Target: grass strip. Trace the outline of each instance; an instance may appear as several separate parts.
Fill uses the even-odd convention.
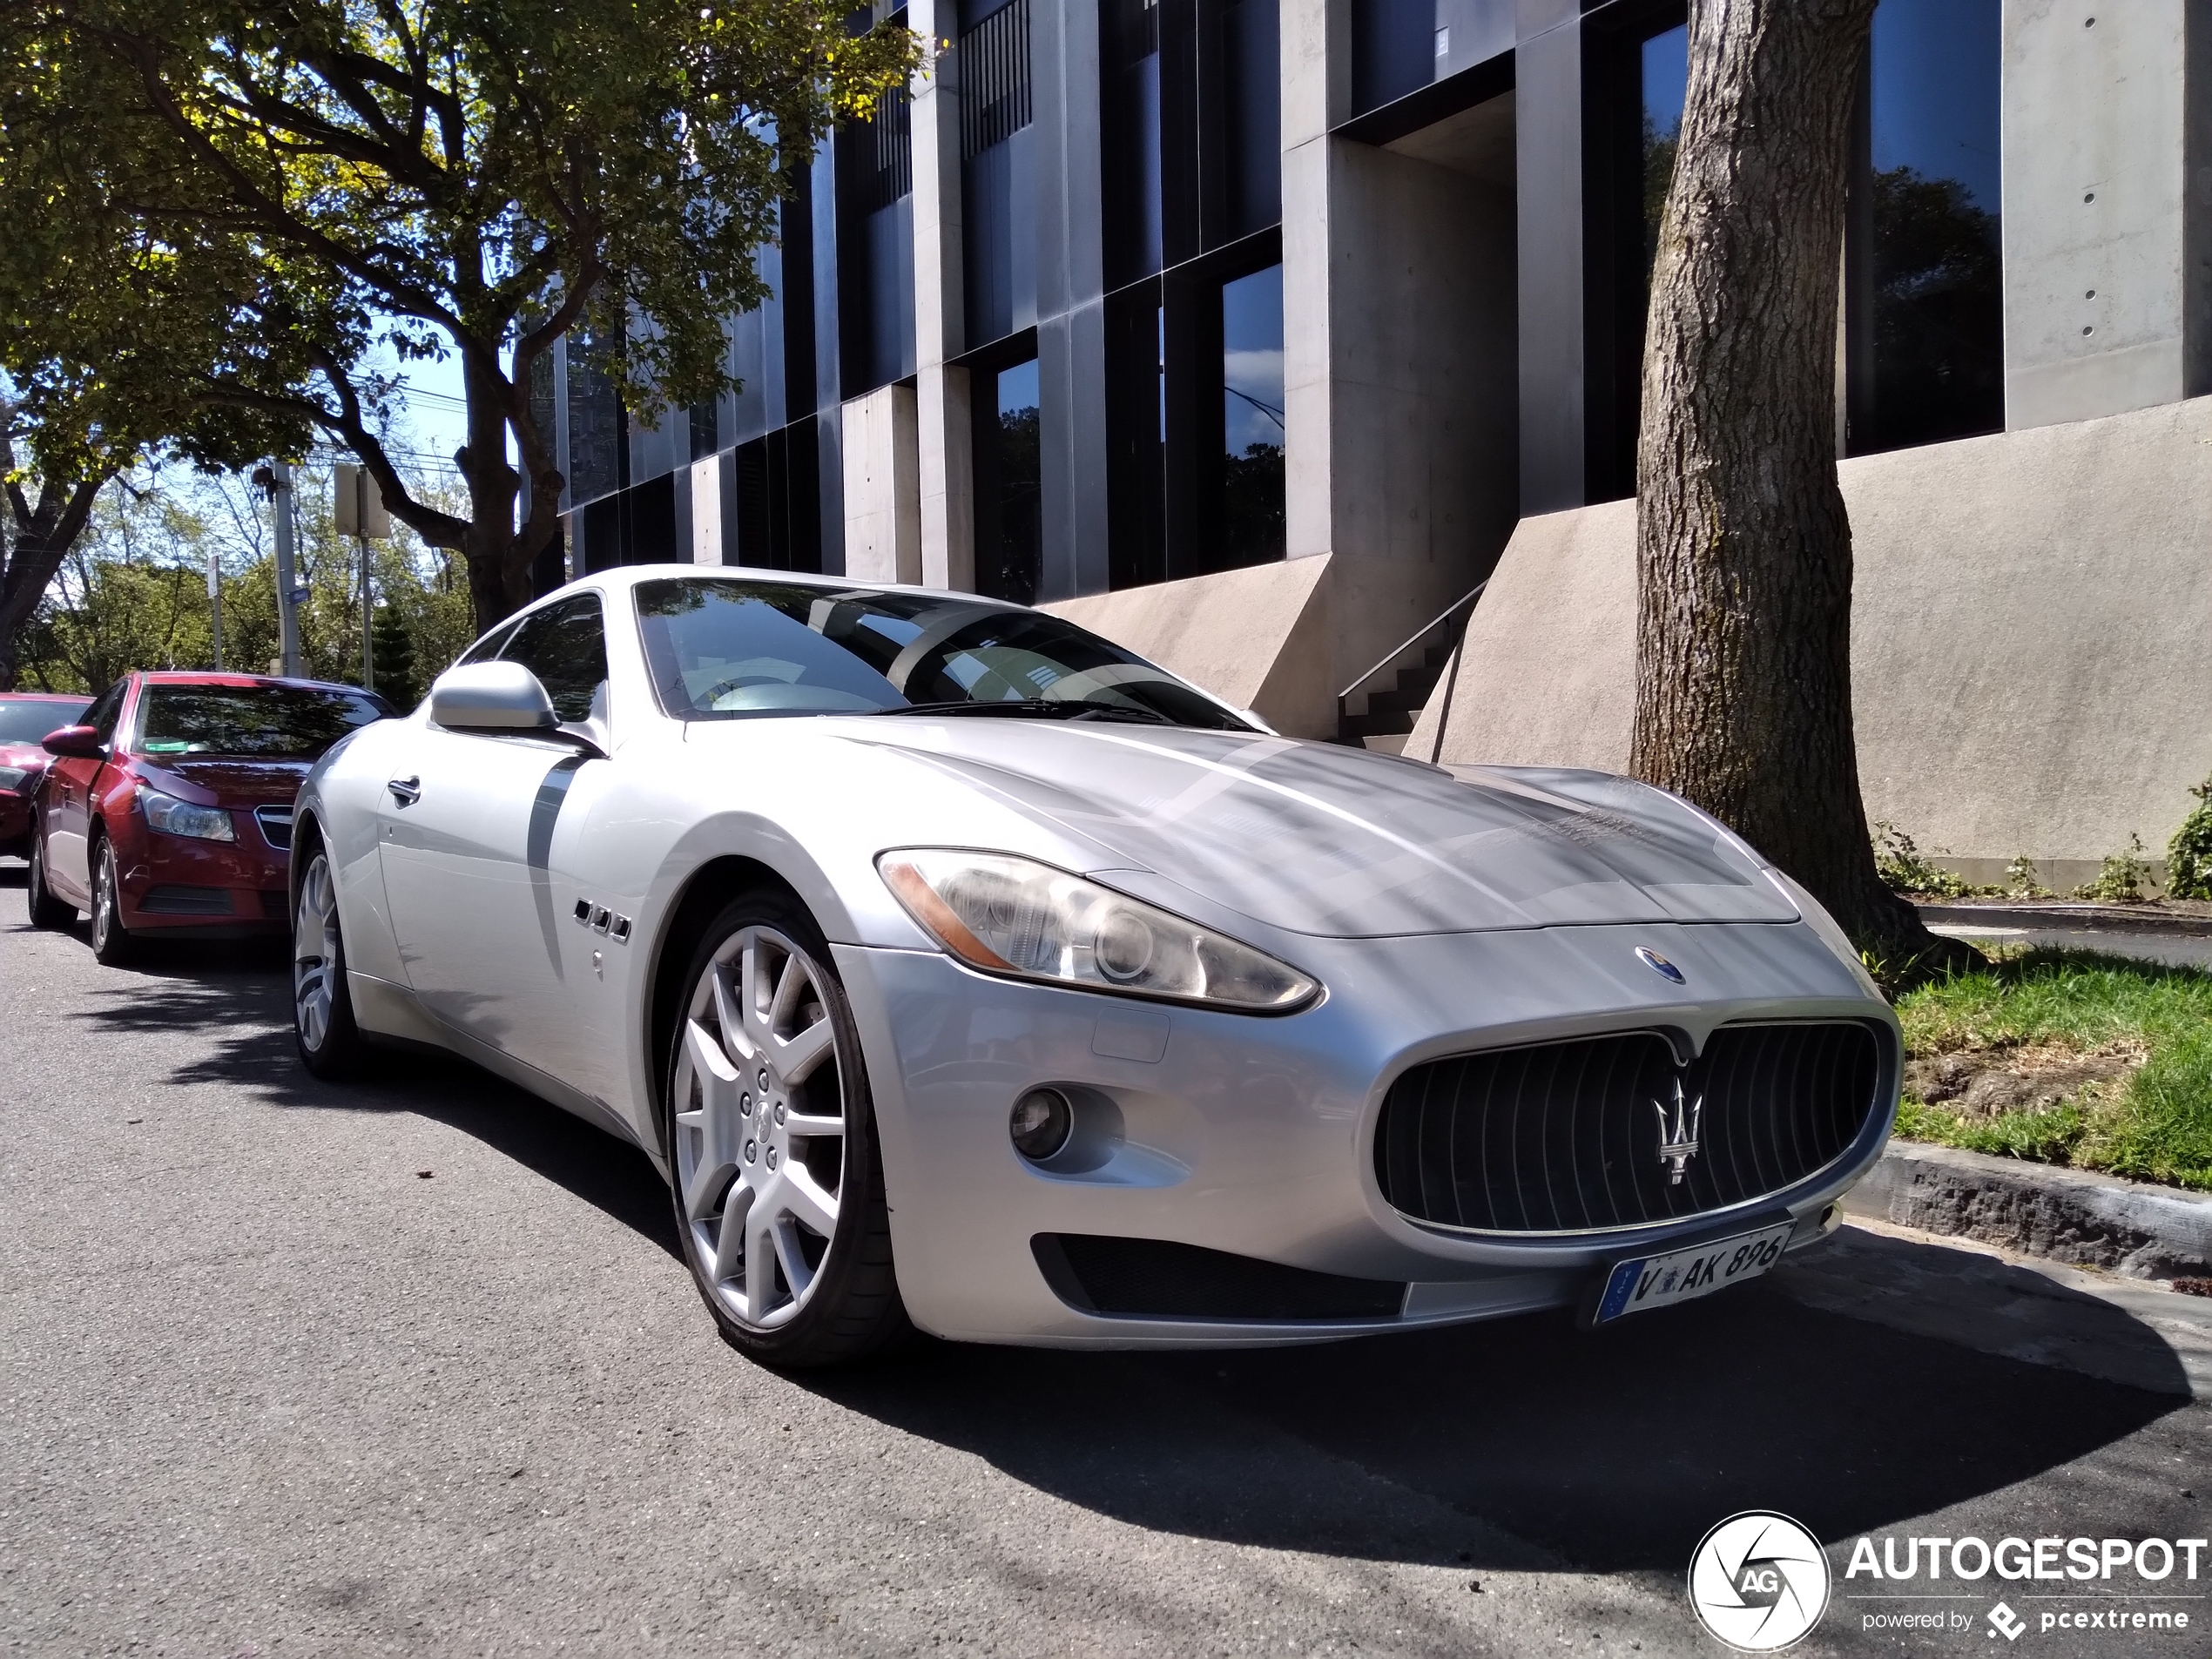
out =
[[[1983,969],[1948,977],[1905,994],[1897,1003],[1910,1057],[1959,1054],[1994,1066],[2028,1045],[2055,1045],[2084,1055],[2122,1047],[2143,1052],[2142,1064],[2109,1083],[2087,1082],[2069,1097],[2032,1109],[1984,1114],[1912,1098],[1910,1088],[1896,1130],[1900,1136],[2022,1159],[2099,1170],[2177,1186],[2212,1191],[2212,973],[2083,951],[2030,950],[2002,956]]]

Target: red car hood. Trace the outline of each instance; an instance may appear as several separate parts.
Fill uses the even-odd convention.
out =
[[[27,770],[42,770],[52,759],[43,747],[37,744],[0,743],[0,766],[24,768]]]
[[[142,756],[138,759],[138,770],[151,786],[172,792],[197,805],[241,807],[293,801],[313,762],[294,760]],[[179,781],[186,787],[176,789]]]

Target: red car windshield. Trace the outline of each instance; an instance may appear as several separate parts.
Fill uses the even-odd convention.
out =
[[[341,689],[277,685],[235,686],[156,684],[146,688],[140,752],[151,756],[189,755],[314,759],[353,730],[391,715],[390,708],[371,694]]]
[[[54,731],[78,723],[90,705],[90,699],[57,700],[44,698],[0,697],[0,743],[36,744]]]

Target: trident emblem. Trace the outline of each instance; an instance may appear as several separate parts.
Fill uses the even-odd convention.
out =
[[[1680,1076],[1673,1080],[1674,1102],[1671,1123],[1665,1102],[1656,1099],[1650,1103],[1658,1118],[1659,1132],[1658,1160],[1671,1168],[1670,1185],[1680,1185],[1684,1180],[1688,1162],[1698,1153],[1703,1096],[1687,1102]]]

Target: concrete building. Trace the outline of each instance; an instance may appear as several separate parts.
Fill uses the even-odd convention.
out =
[[[674,557],[948,586],[1051,605],[1260,711],[1283,729],[1456,759],[1621,765],[1633,672],[1633,459],[1647,273],[1683,94],[1687,47],[1681,0],[917,0],[894,12],[938,49],[911,94],[803,162],[779,246],[761,255],[776,298],[729,327],[738,395],[693,411],[624,411],[577,340],[548,388],[568,462],[573,566]],[[2212,765],[2212,3],[2186,0],[1881,0],[1862,84],[1840,305],[1836,425],[1859,556],[1855,645],[1862,769],[1870,812],[1986,870],[2027,853],[2062,880],[2138,833],[2156,850]],[[1487,577],[1480,601],[1421,631]]]

